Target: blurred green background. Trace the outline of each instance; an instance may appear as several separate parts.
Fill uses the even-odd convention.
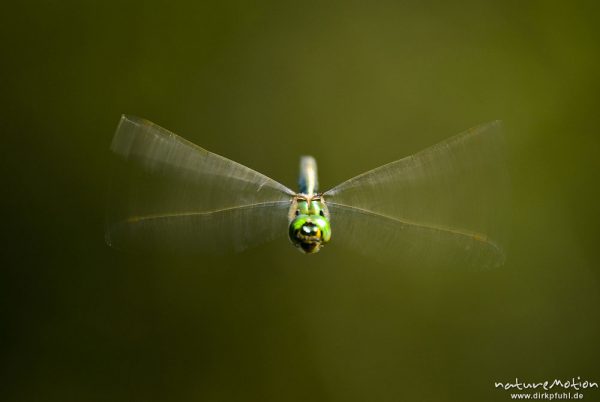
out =
[[[508,392],[494,389],[493,382],[518,378],[534,381],[579,377],[600,381],[600,267],[598,261],[598,183],[600,144],[597,119],[600,102],[600,11],[594,2],[339,2],[116,2],[36,1],[4,4],[1,28],[2,60],[0,64],[3,188],[1,372],[2,401],[456,401],[509,400]],[[211,150],[294,187],[299,154],[312,153],[319,161],[323,189],[351,176],[419,150],[482,122],[500,118],[505,122],[512,179],[511,242],[506,266],[492,272],[429,272],[385,266],[333,248],[311,257],[302,256],[284,240],[226,258],[153,258],[117,252],[103,244],[103,218],[110,159],[108,148],[121,112],[143,116]],[[586,391],[585,400],[600,400],[600,390]]]

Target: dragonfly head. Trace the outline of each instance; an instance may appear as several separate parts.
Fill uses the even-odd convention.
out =
[[[312,199],[298,199],[296,203],[292,206],[291,217],[292,217],[289,228],[289,237],[293,244],[303,252],[308,254],[318,252],[324,244],[330,240],[331,234],[331,230],[327,210],[320,198]]]

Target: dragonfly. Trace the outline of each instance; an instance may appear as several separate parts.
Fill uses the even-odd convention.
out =
[[[301,156],[297,192],[269,177],[241,164],[206,150],[147,120],[123,114],[111,144],[111,151],[117,155],[107,211],[106,240],[109,245],[123,250],[182,250],[218,254],[238,252],[287,235],[292,244],[304,254],[311,255],[337,244],[384,262],[423,261],[435,258],[442,263],[487,268],[502,265],[505,259],[504,243],[505,227],[502,211],[506,200],[508,182],[501,122],[496,121],[478,126],[421,151],[355,176],[324,192],[319,191],[317,161],[311,156]]]

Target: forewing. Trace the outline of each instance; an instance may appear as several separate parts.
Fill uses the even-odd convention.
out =
[[[501,123],[497,121],[474,128],[416,154],[380,167],[348,180],[324,194],[331,216],[332,240],[383,260],[410,263],[431,262],[467,266],[475,268],[490,268],[503,264],[505,257],[505,231],[508,179]]]
[[[118,126],[110,149],[118,156],[111,184],[107,214],[106,240],[108,244],[120,249],[179,250],[219,253],[242,250],[286,234],[287,215],[293,191],[264,175],[235,162],[210,152],[146,120],[130,116],[123,116]]]

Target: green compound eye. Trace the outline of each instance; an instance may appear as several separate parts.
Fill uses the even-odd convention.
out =
[[[315,253],[319,251],[322,246],[330,240],[331,232],[329,221],[325,217],[322,209],[318,215],[299,215],[290,223],[289,232],[290,241],[304,253]]]

